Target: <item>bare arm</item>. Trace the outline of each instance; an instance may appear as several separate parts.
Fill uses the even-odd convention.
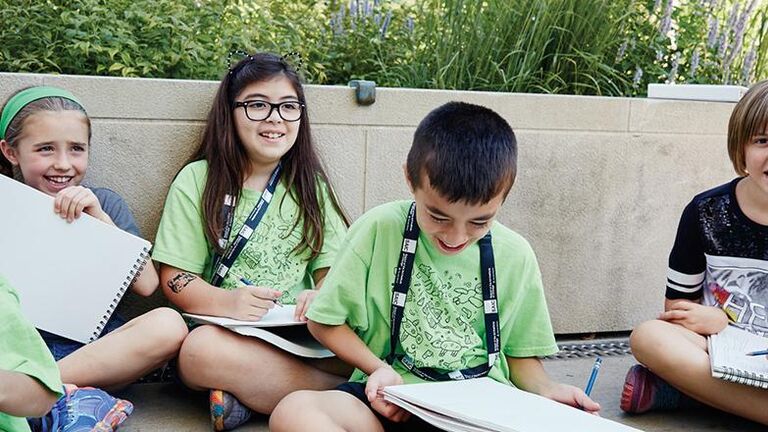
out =
[[[393,404],[385,401],[381,395],[381,391],[385,386],[403,384],[402,377],[388,364],[374,355],[358,336],[345,324],[334,326],[324,325],[309,320],[308,327],[315,338],[336,354],[343,361],[361,370],[368,375],[365,389],[366,397],[375,411],[394,422],[402,422],[410,418],[410,413]]]
[[[573,386],[555,382],[549,378],[540,360],[532,357],[524,358],[517,358],[505,356],[509,367],[511,381],[520,389],[531,392],[561,403],[580,408],[590,412],[596,412],[600,410],[600,406],[586,395],[582,390]]]
[[[327,266],[316,270],[313,272],[314,290],[303,290],[297,297],[294,318],[299,321],[307,321],[306,314],[318,291],[321,287],[329,269]]]
[[[40,417],[46,414],[57,400],[56,394],[52,392],[35,379],[23,373],[0,370],[0,412],[19,417]]]
[[[164,294],[174,304],[186,312],[234,318],[236,319],[257,321],[275,305],[274,301],[283,293],[270,288],[253,286],[244,286],[231,290],[222,289],[209,284],[198,275],[161,263],[160,270],[160,280]]]
[[[664,303],[664,311],[668,311],[674,309],[675,305],[679,303],[689,302],[690,303],[700,304],[701,302],[701,298],[695,300],[679,299],[671,299],[665,298]]]
[[[665,299],[665,311],[659,315],[659,319],[683,326],[690,330],[702,335],[708,335],[717,333],[724,329],[727,325],[729,320],[727,315],[721,308],[712,306],[706,306],[694,301],[683,299]]]
[[[140,295],[145,297],[149,296],[155,292],[159,285],[159,277],[154,262],[150,259],[148,259],[144,267],[139,274],[133,281],[131,287],[132,291]]]
[[[348,325],[344,324],[336,326],[324,325],[310,320],[308,323],[308,328],[314,337],[325,346],[336,354],[343,361],[361,370],[370,376],[375,370],[385,366],[390,367],[387,363],[375,356],[357,335],[352,330]]]

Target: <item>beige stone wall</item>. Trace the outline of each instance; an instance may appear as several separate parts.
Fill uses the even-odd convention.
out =
[[[354,219],[376,204],[409,197],[401,171],[415,126],[429,110],[447,101],[460,100],[485,105],[501,113],[515,129],[519,143],[519,176],[499,219],[529,239],[539,259],[554,328],[557,334],[628,330],[640,321],[654,317],[661,307],[666,276],[666,264],[680,212],[695,193],[730,180],[734,175],[724,146],[727,123],[733,104],[616,98],[389,89],[377,88],[377,103],[368,107],[356,106],[353,89],[342,87],[306,86],[314,134],[343,205]],[[22,87],[43,84],[67,87],[82,99],[94,123],[92,155],[88,178],[92,184],[109,187],[126,197],[146,237],[153,240],[169,183],[197,143],[217,82],[13,74],[0,73],[0,101]],[[132,312],[162,301],[156,296],[148,301],[129,298]]]

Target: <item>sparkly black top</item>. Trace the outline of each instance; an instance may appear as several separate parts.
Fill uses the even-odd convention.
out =
[[[722,307],[731,320],[738,325],[759,334],[768,334],[768,313],[765,308],[768,303],[768,226],[758,224],[747,217],[737,203],[735,192],[736,185],[743,178],[737,178],[730,182],[697,195],[685,208],[681,217],[674,245],[670,254],[666,294],[667,299],[698,299],[703,297],[702,304]]]

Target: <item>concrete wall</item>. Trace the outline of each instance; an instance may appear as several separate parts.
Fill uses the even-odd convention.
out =
[[[724,182],[734,177],[725,147],[727,123],[733,104],[617,98],[437,91],[378,88],[376,104],[364,108],[355,104],[353,89],[343,87],[306,86],[315,137],[343,204],[353,218],[379,203],[409,197],[401,171],[415,126],[429,110],[447,101],[460,100],[485,105],[501,113],[515,129],[519,144],[519,176],[499,219],[528,238],[538,255],[553,323],[557,334],[628,330],[641,321],[655,316],[662,306],[668,252],[672,244],[680,212],[695,193]],[[173,177],[194,148],[217,84],[213,82],[14,74],[0,73],[0,101],[22,87],[44,84],[68,88],[81,98],[92,117],[94,127],[89,182],[116,190],[128,200],[147,239],[154,239],[166,191]],[[157,296],[149,301],[128,298],[133,311],[161,301]]]

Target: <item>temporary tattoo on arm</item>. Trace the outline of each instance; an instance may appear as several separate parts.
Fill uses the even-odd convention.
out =
[[[175,275],[167,284],[170,289],[175,293],[179,293],[189,284],[196,279],[196,276],[192,274],[184,272],[182,272]]]

